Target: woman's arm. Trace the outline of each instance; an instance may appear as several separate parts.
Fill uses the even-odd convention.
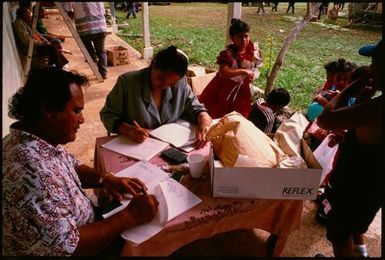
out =
[[[206,134],[207,136],[208,129],[212,122],[212,119],[206,111],[203,111],[198,114],[197,120],[198,124],[197,122],[196,138],[197,138],[196,148],[201,148],[207,143],[207,139]]]

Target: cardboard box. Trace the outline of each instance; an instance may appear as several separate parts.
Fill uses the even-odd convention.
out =
[[[190,85],[192,89],[194,94],[198,96],[201,94],[204,89],[216,74],[216,70],[207,69],[204,67],[198,65],[194,65],[194,64],[189,66],[187,71],[186,74],[188,84]]]
[[[214,159],[214,155],[213,148],[211,148],[209,159],[209,163],[212,192],[212,197],[233,198],[248,198],[271,199],[284,199],[307,200],[312,200],[316,199],[322,172],[322,168],[316,159],[305,141],[301,140],[302,157],[307,164],[308,168],[304,169],[268,168],[263,168],[253,167],[249,168],[243,167],[236,168],[228,167],[220,167]]]
[[[106,49],[107,51],[107,57],[108,65],[113,66],[121,65],[129,63],[128,50],[127,48],[120,46],[114,46]]]
[[[200,76],[198,76],[187,78],[188,80],[189,85],[191,86],[194,94],[198,96],[202,93],[204,89],[208,84],[214,77],[216,74],[216,72],[212,73],[211,73]]]

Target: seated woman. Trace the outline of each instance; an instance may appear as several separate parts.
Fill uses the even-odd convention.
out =
[[[179,119],[184,119],[192,123],[197,125],[196,139],[195,146],[200,149],[207,142],[206,137],[207,129],[211,122],[211,118],[208,114],[206,108],[201,104],[193,93],[191,88],[188,84],[185,75],[187,70],[188,60],[187,56],[181,51],[174,46],[171,46],[159,52],[151,62],[150,66],[140,70],[130,72],[120,75],[114,87],[108,95],[104,106],[100,112],[101,119],[106,129],[110,132],[124,135],[138,142],[142,142],[147,138],[149,134],[147,129],[153,129],[167,123],[171,123]]]
[[[34,45],[33,56],[48,56],[48,65],[54,65],[57,67],[61,68],[69,62],[66,58],[60,51],[57,44],[53,44],[44,37],[39,33],[37,32],[32,36],[32,17],[31,10],[22,6],[20,6],[16,13],[16,19],[14,23],[14,28],[16,41],[18,45],[20,51],[24,56],[28,56],[29,42],[32,37],[34,41]]]

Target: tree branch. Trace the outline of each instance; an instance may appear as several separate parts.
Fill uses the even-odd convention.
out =
[[[286,53],[291,43],[295,40],[298,35],[305,27],[310,21],[313,17],[315,13],[319,8],[322,3],[310,4],[308,1],[307,5],[307,9],[306,14],[302,21],[295,26],[285,39],[276,61],[270,73],[267,77],[267,84],[265,90],[265,94],[269,94],[274,87],[274,85],[278,72],[283,64]]]

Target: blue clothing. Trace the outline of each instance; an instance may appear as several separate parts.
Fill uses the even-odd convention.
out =
[[[104,106],[100,112],[100,118],[108,132],[118,133],[118,127],[122,122],[126,122],[132,124],[134,119],[141,126],[148,129],[153,129],[167,123],[171,123],[181,118],[197,125],[197,115],[203,111],[207,111],[203,104],[201,104],[193,93],[191,88],[187,82],[186,77],[182,77],[175,85],[164,90],[162,100],[161,111],[158,110],[151,94],[150,67],[139,70],[130,72],[120,75],[114,87],[108,95]]]

